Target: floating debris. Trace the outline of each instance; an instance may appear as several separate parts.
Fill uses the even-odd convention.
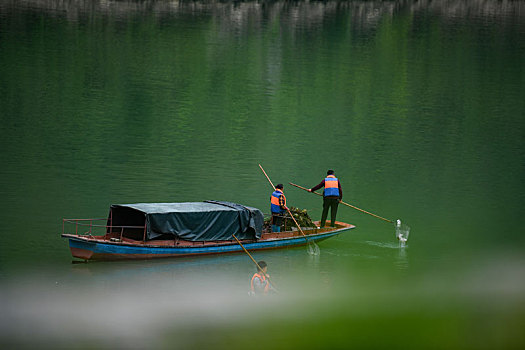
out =
[[[309,215],[306,209],[301,209],[291,206],[289,208],[290,212],[293,216],[301,228],[308,227],[316,227]],[[287,212],[285,213],[283,222],[281,226],[281,231],[289,231],[292,227],[296,227],[294,222]],[[263,229],[264,231],[269,232],[271,231],[271,216],[266,218],[265,219]]]

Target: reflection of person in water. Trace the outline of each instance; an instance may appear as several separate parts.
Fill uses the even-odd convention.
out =
[[[252,276],[251,283],[251,290],[252,294],[259,295],[269,294],[268,293],[270,289],[269,277],[266,272],[268,268],[265,261],[258,261],[257,272]]]

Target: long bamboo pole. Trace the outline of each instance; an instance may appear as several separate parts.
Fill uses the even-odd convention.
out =
[[[237,242],[254,263],[258,269],[260,271],[261,271],[268,280],[274,290],[277,292],[277,287],[276,289],[275,285],[270,279],[269,275],[265,273],[258,263],[257,262],[248,251],[240,241],[235,235],[232,235]]]
[[[307,243],[311,243],[308,239],[295,219],[290,211],[288,207],[286,207],[286,209],[288,213],[289,214],[296,225],[301,234],[303,235],[307,242]],[[275,191],[275,187],[270,179],[266,173],[261,165],[259,163],[259,166],[266,177]]]
[[[394,221],[387,219],[377,215],[364,210],[349,204],[342,201],[339,201],[340,203],[345,205],[362,212],[378,218],[385,221],[390,223],[394,223]],[[308,191],[310,190],[306,188],[295,184],[290,182],[289,184],[296,187],[315,194],[320,196],[324,196],[323,195],[314,191]]]

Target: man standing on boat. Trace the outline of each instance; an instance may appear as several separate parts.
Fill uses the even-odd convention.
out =
[[[257,272],[252,276],[251,283],[251,294],[254,295],[268,294],[270,288],[270,284],[266,274],[267,270],[267,265],[265,261],[259,261],[257,264]]]
[[[275,189],[271,196],[271,202],[272,224],[272,232],[280,232],[280,228],[282,221],[283,215],[287,209],[286,204],[286,199],[283,192],[283,184],[278,184]]]
[[[331,212],[331,226],[335,227],[336,216],[339,202],[342,200],[342,190],[341,185],[338,179],[334,176],[334,171],[330,169],[327,172],[326,178],[321,181],[318,185],[308,190],[310,193],[323,187],[325,188],[323,192],[323,211],[322,213],[320,227],[324,227],[327,219],[328,212],[329,208]]]

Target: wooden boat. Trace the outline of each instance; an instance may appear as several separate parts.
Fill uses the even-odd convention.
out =
[[[230,202],[208,201],[204,202],[172,203],[147,203],[112,205],[107,219],[63,219],[63,237],[68,239],[72,257],[88,260],[145,259],[243,252],[242,248],[233,236],[237,237],[248,251],[301,246],[311,242],[318,242],[337,235],[356,226],[342,222],[336,222],[335,227],[314,228],[302,228],[305,237],[296,228],[278,233],[263,231],[263,214],[257,209]]]

